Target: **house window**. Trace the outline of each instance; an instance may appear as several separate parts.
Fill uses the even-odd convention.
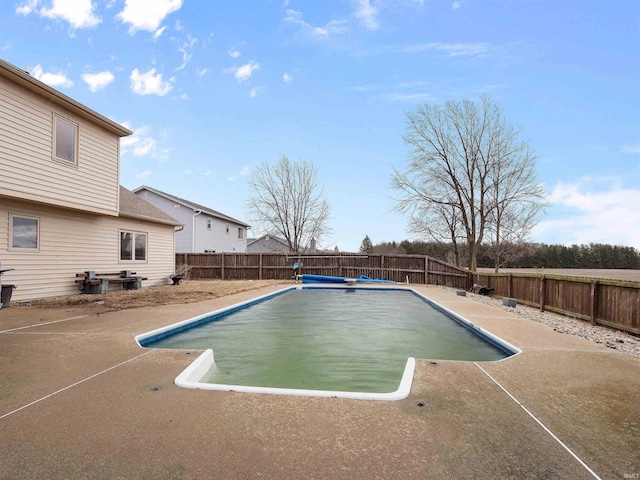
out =
[[[10,214],[10,244],[12,249],[39,250],[39,226],[40,222],[38,217],[23,216]]]
[[[53,153],[55,159],[64,161],[73,164],[77,164],[78,125],[67,120],[57,115],[54,115],[54,138]]]
[[[127,231],[120,231],[120,261],[147,261],[147,234],[143,233]]]
[[[211,219],[207,219],[207,230],[212,230],[212,221]]]
[[[238,239],[243,239],[244,235],[243,234],[243,229],[244,228],[240,227],[238,229]]]
[[[226,225],[226,233],[228,234],[230,230],[229,229],[229,225]]]

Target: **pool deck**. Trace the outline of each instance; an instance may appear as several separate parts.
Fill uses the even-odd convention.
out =
[[[135,335],[282,288],[273,287],[199,303],[143,308],[100,314],[78,309],[21,307],[0,309],[0,479],[109,479],[302,478],[361,479],[524,478],[537,479],[640,478],[640,359],[589,342],[445,290],[427,286],[411,286],[419,292],[522,349],[522,354],[499,362],[418,361],[412,390],[408,399],[392,402],[185,390],[174,385],[172,380],[201,352],[140,349],[133,339]]]

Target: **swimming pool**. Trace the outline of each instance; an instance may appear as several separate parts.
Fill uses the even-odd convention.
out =
[[[139,336],[137,341],[144,347],[202,349],[206,352],[177,379],[176,383],[195,388],[329,396],[345,396],[352,398],[392,399],[405,397],[409,393],[415,362],[413,358],[486,361],[503,359],[517,352],[516,348],[437,305],[409,288],[336,288],[299,286],[285,289],[264,297]]]

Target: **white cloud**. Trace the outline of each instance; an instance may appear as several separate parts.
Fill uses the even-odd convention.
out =
[[[488,50],[488,43],[481,43],[465,44],[461,43],[453,44],[448,44],[436,42],[437,43],[418,44],[409,46],[402,49],[403,52],[410,53],[417,53],[428,50],[435,50],[447,52],[451,56],[473,56],[486,54]]]
[[[133,135],[121,138],[121,153],[123,154],[131,153],[137,157],[146,156],[155,152],[156,140],[151,135],[151,127],[145,125],[141,127],[134,129],[130,126],[129,122],[123,122],[122,125],[131,130],[134,131]]]
[[[243,82],[247,80],[252,76],[253,72],[260,68],[260,64],[254,61],[250,61],[249,63],[242,65],[238,67],[232,67],[224,70],[225,73],[233,73],[235,78],[239,82]]]
[[[207,73],[208,69],[207,68],[203,68],[201,69],[197,69],[196,72],[197,76],[201,77],[205,75]]]
[[[247,167],[243,167],[240,172],[228,178],[229,181],[233,181],[240,177],[249,175],[251,173],[249,168]]]
[[[461,2],[456,0],[455,0],[452,5],[452,9],[457,9],[461,8]]]
[[[135,175],[137,179],[143,179],[149,177],[153,174],[153,171],[151,170],[145,170],[141,172],[140,172]]]
[[[168,81],[163,81],[161,73],[156,74],[154,69],[144,73],[141,73],[137,68],[132,71],[130,78],[130,83],[132,91],[140,95],[144,95],[153,94],[163,96],[167,94],[172,89],[172,85]]]
[[[74,28],[82,28],[93,27],[102,21],[93,14],[94,6],[90,0],[53,0],[52,7],[48,9],[41,8],[40,15],[51,18],[61,18],[68,21]]]
[[[42,7],[39,11],[40,16],[55,19],[63,19],[70,23],[73,28],[86,28],[95,26],[101,22],[101,19],[94,14],[94,6],[91,0],[52,0],[50,8]],[[36,11],[38,6],[38,0],[29,0],[16,7],[16,14],[27,15]]]
[[[593,179],[585,178],[575,183],[559,183],[555,185],[549,199],[548,219],[540,222],[533,231],[534,237],[545,243],[578,244],[600,243],[633,246],[640,249],[640,210],[636,208],[638,198],[640,198],[640,189],[629,189],[621,188],[618,179]]]
[[[239,49],[244,46],[245,42],[243,41],[241,42],[229,49],[228,54],[231,58],[237,58],[241,56],[241,52]]]
[[[87,84],[92,92],[96,92],[97,91],[105,88],[108,84],[112,83],[115,79],[114,75],[109,71],[103,71],[98,73],[92,74],[83,74],[81,77],[83,81]]]
[[[249,95],[251,98],[255,98],[258,94],[265,90],[265,88],[263,87],[257,87],[249,90]]]
[[[288,83],[290,83],[294,78],[293,76],[288,73],[285,72],[282,77],[283,82]]]
[[[355,16],[367,29],[372,30],[376,30],[380,27],[377,19],[378,11],[378,7],[371,5],[370,0],[358,0],[358,7],[355,12]]]
[[[67,78],[65,74],[61,72],[51,73],[47,72],[43,72],[42,67],[38,64],[32,69],[31,74],[33,77],[52,87],[60,87],[69,88],[74,85],[73,81]]]
[[[388,100],[393,102],[398,101],[424,102],[426,101],[433,100],[433,96],[428,93],[390,93],[383,96]]]
[[[185,68],[187,64],[193,56],[191,50],[197,41],[197,39],[190,36],[188,36],[188,40],[180,47],[179,46],[178,51],[182,53],[183,58],[183,62],[180,66],[175,69],[177,70],[181,70]]]
[[[303,15],[301,12],[290,9],[286,9],[284,21],[298,26],[303,33],[314,39],[324,39],[346,32],[346,22],[342,20],[333,20],[322,26],[317,26],[315,27],[302,19]]]
[[[622,147],[622,151],[623,153],[634,154],[639,154],[640,152],[640,142],[637,143],[632,145],[626,145]]]
[[[155,31],[152,38],[155,41],[159,38],[166,29],[168,27],[164,26]]]
[[[124,23],[129,24],[129,32],[132,34],[139,30],[143,30],[151,32],[157,32],[163,20],[170,14],[182,8],[183,0],[155,0],[151,1],[145,0],[126,0],[124,9],[116,15]]]
[[[15,13],[18,14],[23,15],[27,15],[33,12],[37,7],[37,1],[39,0],[29,0],[25,2],[24,2],[16,7],[16,9]]]

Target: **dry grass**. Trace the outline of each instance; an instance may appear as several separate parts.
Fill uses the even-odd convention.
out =
[[[220,281],[216,280],[204,281],[191,280],[183,281],[181,285],[175,286],[171,285],[147,287],[139,290],[120,290],[112,291],[104,295],[94,295],[80,294],[39,300],[21,304],[50,308],[55,307],[84,307],[99,304],[102,311],[114,311],[149,306],[200,302],[236,293],[258,289],[266,286],[282,284],[291,284],[291,281],[264,280],[260,281]]]

